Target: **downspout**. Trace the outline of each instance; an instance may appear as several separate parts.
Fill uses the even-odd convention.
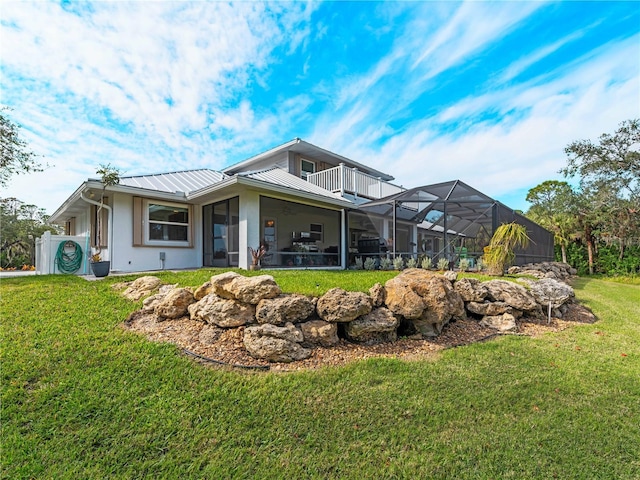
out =
[[[108,238],[108,243],[109,261],[112,262],[113,238],[113,211],[111,206],[104,204],[101,205],[99,202],[89,199],[84,196],[84,192],[80,192],[80,198],[84,201],[90,204],[94,205],[98,207],[102,206],[102,207],[107,209],[109,213],[108,230],[107,234]],[[112,268],[114,263],[111,263]]]

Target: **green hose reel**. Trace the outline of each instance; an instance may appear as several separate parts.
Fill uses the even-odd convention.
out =
[[[83,261],[83,254],[82,249],[78,243],[68,240],[59,244],[55,258],[55,263],[61,273],[72,274],[79,270]]]

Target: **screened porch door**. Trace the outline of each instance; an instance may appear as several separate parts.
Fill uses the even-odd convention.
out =
[[[239,257],[238,220],[238,198],[237,197],[213,204],[207,205],[203,208],[204,238],[204,251],[203,262],[204,266],[221,267],[231,267],[238,266]]]

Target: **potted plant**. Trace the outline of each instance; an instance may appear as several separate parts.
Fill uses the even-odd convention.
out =
[[[103,261],[99,253],[95,253],[91,255],[91,268],[93,272],[96,277],[104,277],[109,274],[110,266],[110,261]]]
[[[106,165],[100,165],[100,168],[95,172],[101,176],[102,190],[100,200],[100,204],[97,211],[96,218],[96,250],[91,257],[91,267],[93,272],[96,277],[103,277],[108,275],[110,270],[110,260],[102,260],[101,254],[102,248],[102,211],[104,204],[105,191],[107,187],[119,184],[120,180],[120,171],[108,164]]]
[[[252,259],[252,263],[249,267],[250,270],[260,270],[261,267],[260,262],[267,252],[267,247],[263,244],[261,244],[258,249],[256,249],[249,247],[251,253]]]

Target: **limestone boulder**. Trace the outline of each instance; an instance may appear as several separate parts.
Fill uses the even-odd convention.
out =
[[[416,319],[420,318],[425,307],[422,297],[412,289],[411,285],[406,283],[399,275],[385,282],[385,287],[386,295],[385,304],[393,313],[404,317],[408,319]]]
[[[270,324],[264,324],[245,328],[244,332],[243,343],[249,354],[255,358],[262,359],[272,362],[289,362],[302,360],[308,358],[311,354],[311,350],[303,347],[301,344],[304,339],[302,332],[290,323],[282,327]]]
[[[148,297],[143,300],[143,305],[141,310],[147,313],[153,313],[156,307],[167,294],[162,294],[158,293]]]
[[[198,301],[202,299],[204,297],[209,294],[215,293],[215,290],[211,281],[207,281],[202,285],[195,290],[194,294],[194,298]]]
[[[550,302],[552,307],[553,308],[558,309],[563,305],[572,301],[575,297],[575,293],[572,287],[563,282],[550,278],[546,278],[530,283],[530,291],[540,306],[547,308]]]
[[[153,276],[144,276],[136,279],[129,285],[123,293],[123,295],[130,300],[136,301],[151,294],[151,293],[159,288],[161,284],[161,280],[157,277]]]
[[[272,298],[276,297],[282,293],[280,288],[276,283],[273,277],[269,275],[261,275],[253,277],[245,277],[234,272],[227,272],[210,278],[215,294],[223,298],[234,299],[244,303],[256,305],[263,299]]]
[[[386,296],[386,292],[384,286],[379,283],[375,283],[369,290],[369,294],[372,300],[373,307],[379,307],[385,305]]]
[[[485,316],[479,323],[480,326],[487,327],[503,332],[511,331],[515,331],[517,329],[516,318],[512,315],[508,313],[503,313],[505,314],[494,316]]]
[[[367,294],[360,292],[348,292],[340,288],[331,289],[318,299],[316,307],[317,312],[320,318],[328,322],[350,322],[361,316],[371,312],[372,308],[372,303],[371,299]]]
[[[539,310],[537,301],[530,292],[523,286],[515,283],[503,280],[491,280],[482,283],[487,289],[489,294],[488,296],[490,300],[504,302],[517,309],[523,311],[534,311]]]
[[[445,278],[450,282],[454,283],[457,279],[458,275],[457,271],[449,270],[444,272],[443,271],[442,276]]]
[[[454,290],[459,293],[464,302],[483,302],[488,295],[488,290],[478,279],[470,278],[462,278],[454,283]]]
[[[387,293],[386,304],[391,312],[413,321],[415,328],[424,335],[429,336],[440,333],[444,325],[454,318],[461,318],[465,317],[464,303],[460,294],[455,290],[450,281],[443,276],[421,269],[407,269],[396,277],[386,282],[385,289]]]
[[[174,288],[160,300],[154,308],[154,312],[158,317],[159,320],[179,318],[188,315],[188,306],[195,302],[193,294],[191,290],[187,288]]]
[[[249,304],[245,304],[237,301],[223,298],[211,293],[205,296],[197,302],[190,305],[188,309],[191,319],[224,328],[233,328],[248,324],[255,323],[255,307]]]
[[[211,288],[216,295],[223,298],[234,299],[234,297],[231,293],[227,287],[233,281],[238,278],[243,276],[237,273],[229,271],[224,273],[212,276],[208,282],[211,286]]]
[[[398,319],[388,308],[383,307],[375,309],[368,313],[345,325],[345,334],[348,339],[355,342],[369,345],[374,344],[394,341],[397,340],[397,330],[399,323]]]
[[[283,325],[289,322],[296,323],[303,321],[312,315],[315,311],[315,301],[311,298],[303,295],[291,294],[284,294],[274,298],[262,299],[258,304],[256,310],[256,318],[259,323],[263,324],[267,323],[275,325]]]
[[[466,305],[466,309],[471,313],[478,315],[487,316],[492,316],[501,315],[505,313],[512,313],[514,309],[508,304],[504,302],[495,301],[497,302],[468,302]]]
[[[330,347],[338,344],[339,340],[337,332],[337,323],[333,323],[322,320],[313,320],[297,325],[304,337],[303,346],[315,346]]]

